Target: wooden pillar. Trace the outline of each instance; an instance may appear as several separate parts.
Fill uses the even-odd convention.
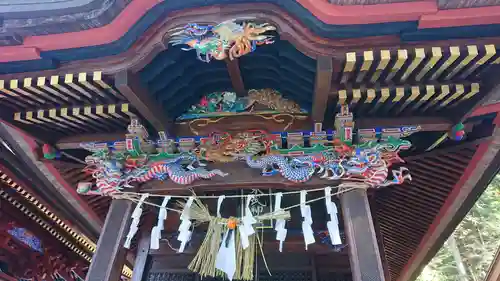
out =
[[[99,238],[96,251],[94,255],[85,281],[116,281],[120,280],[121,273],[125,262],[126,251],[123,247],[124,240],[130,224],[130,218],[132,210],[132,202],[125,200],[113,200],[106,218],[103,229]]]
[[[350,264],[353,277],[353,281],[385,281],[385,279],[373,222],[366,190],[358,189],[342,194],[340,198],[345,226],[345,230],[349,252]]]
[[[141,234],[141,237],[138,243],[137,252],[133,270],[131,281],[137,281],[146,280],[147,267],[149,262],[149,254],[151,237],[151,233],[153,222],[154,216],[148,216],[146,220],[148,220],[144,224],[144,228]]]

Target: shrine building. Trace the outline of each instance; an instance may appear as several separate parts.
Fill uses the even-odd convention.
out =
[[[0,280],[15,281],[141,281],[255,280],[268,281],[414,281],[447,239],[498,172],[500,163],[500,3],[496,0],[181,0],[96,0],[32,1],[4,0],[0,7]],[[487,281],[497,281],[498,275],[489,274]]]

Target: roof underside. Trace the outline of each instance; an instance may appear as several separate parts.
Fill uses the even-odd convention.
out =
[[[173,119],[184,113],[192,105],[197,103],[203,95],[216,91],[234,91],[225,61],[213,61],[209,63],[201,63],[196,57],[195,52],[186,52],[173,46],[159,54],[155,59],[140,72],[143,83],[148,86],[148,91],[154,98]],[[275,44],[260,47],[258,52],[253,52],[241,58],[239,63],[244,83],[247,89],[254,89],[271,88],[280,91],[284,97],[296,101],[302,108],[311,111],[316,61],[306,56],[294,48],[288,41],[277,40]]]
[[[500,36],[500,22],[497,16],[498,7],[491,8],[487,7],[480,11],[472,9],[453,9],[461,7],[480,7],[498,4],[497,0],[467,1],[454,0],[446,1],[407,1],[400,3],[384,0],[357,1],[345,0],[327,2],[308,0],[262,0],[257,2],[245,0],[176,1],[136,0],[132,1],[126,0],[114,1],[88,0],[92,5],[85,5],[85,9],[78,7],[53,11],[52,16],[18,11],[29,8],[21,3],[9,13],[4,13],[3,27],[0,33],[0,45],[8,46],[0,49],[3,55],[0,59],[0,73],[14,73],[57,68],[62,63],[119,55],[128,51],[141,44],[141,36],[146,32],[152,34],[158,31],[158,24],[178,21],[178,17],[185,12],[187,21],[192,22],[196,21],[213,22],[215,18],[235,18],[248,16],[267,17],[278,23],[280,31],[285,30],[291,38],[306,34],[311,44],[320,46],[324,44],[331,45],[327,52],[334,52],[338,49],[350,46],[364,45],[373,40],[377,45],[396,44],[407,42]],[[65,4],[81,4],[87,0],[68,0]],[[319,36],[326,39],[318,42],[310,36]],[[296,25],[297,29],[289,30],[285,24]],[[375,4],[369,9],[363,8],[365,4]],[[364,38],[373,36],[387,36],[384,38]],[[33,3],[33,7],[44,4],[41,2]]]
[[[399,186],[381,189],[374,192],[374,199],[373,212],[380,231],[391,280],[396,280],[403,268],[417,248],[425,234],[436,217],[443,204],[472,158],[477,147],[477,141],[469,144],[461,144],[456,148],[450,147],[445,149],[441,152],[437,151],[424,153],[420,155],[404,157],[406,166],[410,169],[412,176],[412,181]],[[83,174],[79,167],[67,168],[59,167],[62,174],[75,189],[78,182],[91,180],[91,176]],[[110,199],[106,197],[84,197],[84,198],[100,216],[104,218],[110,203]]]
[[[399,186],[377,190],[375,194],[375,211],[382,238],[389,271],[392,280],[397,280],[403,268],[416,250],[450,193],[472,158],[477,148],[475,143],[455,149],[450,149],[442,153],[429,152],[421,155],[417,158],[407,160],[405,166],[411,170],[412,181]]]
[[[250,13],[271,18],[279,24],[275,44],[258,47],[256,51],[237,59],[245,89],[274,88],[309,112],[313,110],[318,54],[331,57],[333,62],[332,92],[328,96],[324,119],[324,128],[332,128],[333,117],[341,104],[349,104],[356,118],[371,118],[436,117],[460,120],[463,114],[486,95],[491,87],[483,83],[485,77],[494,75],[500,61],[497,39],[456,43],[440,42],[401,46],[401,42],[454,38],[500,36],[500,24],[421,29],[417,20],[402,20],[397,22],[361,24],[341,24],[329,22],[315,12],[303,7],[309,0],[271,0],[247,5],[222,5],[215,10],[207,8],[206,14],[220,16],[243,15],[246,7]],[[125,68],[123,62],[134,61],[133,66],[152,101],[160,105],[161,112],[172,119],[182,114],[204,95],[216,91],[235,91],[226,61],[199,62],[194,51],[186,53],[177,47],[165,46],[168,29],[190,23],[189,13],[203,13],[203,9],[186,10],[200,5],[226,4],[230,1],[164,1],[159,3],[143,0],[152,6],[136,16],[136,22],[117,31],[115,40],[109,40],[104,30],[99,37],[86,32],[81,38],[47,36],[43,40],[34,36],[30,40],[40,57],[6,54],[6,60],[0,59],[0,73],[12,73],[54,68],[64,61],[62,68],[78,69],[80,59],[91,72],[75,71],[72,75],[62,71],[11,76],[0,81],[0,109],[10,122],[49,142],[56,142],[63,138],[87,134],[124,133],[130,117],[146,118],[115,87],[114,73]],[[380,229],[391,279],[395,281],[418,247],[458,179],[469,163],[477,147],[474,136],[456,148],[405,157],[413,178],[411,183],[379,190],[374,193],[374,213]],[[92,181],[92,176],[82,172],[83,165],[53,161],[54,165],[71,187],[76,189],[78,182]],[[496,5],[500,4],[498,0],[465,1],[451,0],[425,3],[438,5],[440,9]],[[417,154],[429,147],[443,132],[414,133],[410,139],[419,145],[409,153]],[[82,197],[100,218],[105,219],[111,200],[107,197]],[[58,33],[44,25],[27,27],[11,38],[20,39],[19,48],[25,47],[22,37],[26,35]],[[106,18],[114,19],[122,9],[137,8],[139,1],[111,1]],[[369,5],[407,1],[391,0],[331,0],[332,6]],[[58,32],[94,28],[77,19]],[[378,40],[339,41],[343,38],[390,35]],[[81,150],[67,150],[68,154],[82,159],[88,153]],[[6,23],[14,23],[20,12],[6,17]],[[110,56],[117,64],[107,66],[105,56]],[[275,12],[263,12],[261,7],[277,7]],[[181,20],[169,17],[174,10]],[[104,7],[97,5],[90,9],[100,9]],[[41,41],[45,47],[36,47]],[[247,3],[243,0],[230,3]],[[94,24],[102,25],[104,20]]]

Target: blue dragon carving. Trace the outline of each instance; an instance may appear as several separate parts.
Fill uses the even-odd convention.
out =
[[[310,162],[298,160],[289,160],[287,157],[278,155],[270,155],[266,156],[262,156],[256,159],[252,159],[252,156],[246,156],[246,161],[247,165],[251,168],[262,169],[262,175],[266,176],[273,175],[279,172],[285,178],[293,182],[304,182],[309,180],[315,172],[316,169],[314,164]]]
[[[167,177],[177,184],[184,184],[182,185],[190,184],[198,179],[209,179],[218,175],[223,177],[229,174],[216,169],[217,170],[208,170],[204,168],[205,164],[200,163],[196,156],[188,154],[186,155],[182,155],[173,159],[161,161],[150,166],[150,169],[146,171],[140,176],[134,179],[139,182],[145,182],[154,179],[165,180]],[[187,162],[189,163],[185,169],[182,164]],[[197,168],[193,167],[193,164],[198,164]]]

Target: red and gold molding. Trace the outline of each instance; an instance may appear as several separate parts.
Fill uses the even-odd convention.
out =
[[[24,189],[0,169],[0,181],[1,181],[13,189],[33,206],[50,219],[52,223],[49,223],[32,212],[25,205],[11,197],[8,193],[0,189],[0,198],[2,198],[11,204],[22,212],[28,217],[47,231],[72,251],[90,263],[92,256],[87,253],[94,253],[96,249],[96,244],[84,235],[77,232],[52,212],[35,197]],[[68,235],[77,241],[80,247],[76,246],[75,244],[67,239],[58,232],[52,225],[57,225]],[[132,271],[129,267],[125,266],[122,271],[123,276],[131,277]],[[80,246],[85,249],[85,251],[81,251]]]
[[[438,7],[436,1],[417,1],[398,3],[393,3],[369,5],[335,5],[322,0],[298,0],[296,1],[310,11],[313,15],[322,21],[327,24],[338,25],[372,24],[377,23],[412,21],[418,21],[422,15],[433,14],[438,13]]]

